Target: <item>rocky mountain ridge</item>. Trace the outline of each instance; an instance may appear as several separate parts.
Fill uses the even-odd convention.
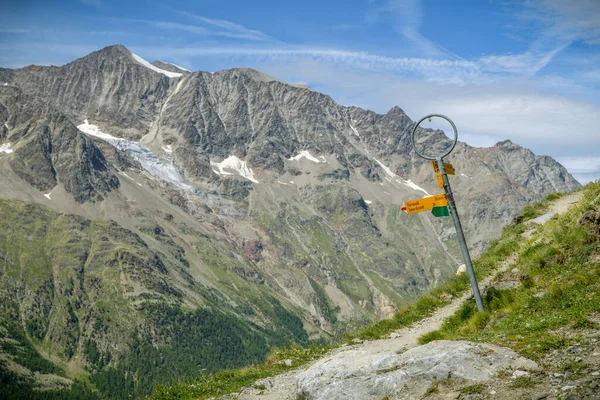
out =
[[[247,329],[249,338],[258,331],[273,339],[258,352],[248,350],[249,358],[263,356],[268,345],[288,340],[305,341],[323,338],[389,315],[424,290],[452,275],[460,259],[450,223],[425,214],[406,216],[398,208],[403,201],[439,192],[430,166],[410,151],[409,134],[414,122],[397,106],[385,114],[338,105],[329,97],[309,89],[287,84],[254,70],[238,69],[215,72],[190,72],[168,63],[147,63],[122,46],[110,46],[61,67],[27,67],[15,70],[0,69],[0,147],[0,196],[39,203],[63,213],[76,214],[88,221],[84,226],[108,219],[137,239],[114,245],[128,250],[110,255],[100,267],[113,286],[106,310],[117,305],[129,310],[141,332],[153,332],[161,326],[136,309],[155,303],[192,310],[203,309],[225,314]],[[555,191],[569,191],[579,186],[560,164],[548,157],[540,157],[508,141],[483,150],[459,143],[451,158],[458,174],[451,178],[470,244],[479,252],[525,204]],[[96,377],[125,362],[135,340],[124,318],[102,319],[98,326],[82,314],[73,323],[79,333],[68,346],[47,329],[35,330],[40,346],[52,343],[60,361],[94,366]],[[2,287],[6,297],[20,303],[18,287],[26,287],[46,309],[81,306],[81,299],[68,297],[64,304],[42,295],[36,282],[21,277],[13,287],[4,280]],[[88,273],[90,248],[78,256],[52,260],[53,271],[76,270],[82,277]],[[424,145],[440,146],[441,131],[424,131]],[[44,238],[40,237],[50,255],[60,250],[56,242]],[[180,343],[183,332],[153,343]],[[61,326],[51,314],[45,314],[43,326]],[[22,326],[30,326],[34,316],[21,310]],[[132,283],[145,275],[154,284],[142,287]],[[97,348],[104,365],[88,353],[87,348]],[[9,206],[9,215],[22,216],[21,207]],[[149,248],[155,255],[136,259]],[[141,268],[151,259],[157,268]],[[112,332],[110,341],[98,331]],[[260,331],[274,325],[272,333]],[[142,269],[131,276],[136,264]],[[120,350],[110,349],[111,340]]]

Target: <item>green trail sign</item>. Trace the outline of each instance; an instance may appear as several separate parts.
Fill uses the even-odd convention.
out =
[[[435,217],[439,217],[450,216],[449,211],[447,206],[439,206],[441,207],[436,207],[432,208],[431,212]]]

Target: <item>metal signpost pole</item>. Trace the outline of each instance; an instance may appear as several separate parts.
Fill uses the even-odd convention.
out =
[[[436,161],[439,168],[442,174],[444,184],[444,188],[448,203],[448,207],[451,218],[452,217],[455,227],[461,251],[469,277],[476,303],[479,313],[484,311],[483,305],[474,270],[460,220],[457,210],[444,164],[443,159],[439,157]]]
[[[441,175],[448,205],[448,211],[453,220],[462,254],[466,267],[472,288],[477,307],[479,312],[484,312],[482,300],[466,241],[451,189],[445,163],[444,165],[443,158],[450,154],[456,145],[458,138],[458,133],[455,124],[446,116],[439,114],[431,114],[418,121],[413,130],[411,140],[413,150],[422,158],[433,161],[437,166]],[[423,121],[427,119],[431,120],[432,117],[438,117],[444,119],[451,124],[454,132],[454,141],[451,147],[442,154],[434,156],[421,153],[417,148],[415,142],[415,135],[418,127]]]

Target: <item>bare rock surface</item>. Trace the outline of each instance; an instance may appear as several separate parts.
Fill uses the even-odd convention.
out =
[[[486,382],[502,370],[538,370],[537,363],[519,356],[512,350],[488,344],[463,341],[435,341],[425,345],[416,347],[400,355],[392,352],[372,353],[362,350],[350,350],[321,360],[299,375],[297,394],[298,398],[314,400],[355,400],[380,399],[386,396],[396,399],[411,399],[421,397],[436,379],[451,378],[475,383]]]

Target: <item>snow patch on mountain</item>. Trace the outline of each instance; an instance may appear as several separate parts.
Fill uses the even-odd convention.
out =
[[[170,78],[178,78],[182,76],[184,74],[172,72],[164,70],[153,65],[147,61],[137,55],[133,53],[131,53],[131,54],[135,61],[136,61],[142,65],[154,71],[165,75]]]
[[[0,153],[4,153],[8,154],[13,153],[13,150],[10,143],[8,142],[7,142],[0,145]]]
[[[108,141],[111,140],[126,140],[108,134],[101,131],[98,126],[89,123],[89,122],[86,118],[83,124],[76,126],[79,130],[89,135],[97,137]]]
[[[172,154],[172,146],[170,145],[165,145],[167,146],[162,146],[162,150],[166,153],[168,154]]]
[[[424,193],[428,196],[430,195],[426,190],[421,187],[410,180],[406,180],[397,176],[397,175],[392,172],[390,168],[385,165],[375,158],[373,158],[382,168],[388,176],[386,179],[390,182],[397,181],[395,182],[400,183],[416,191],[420,191]]]
[[[402,182],[402,183],[416,191],[420,191],[424,193],[428,196],[430,196],[430,194],[424,189],[410,180],[405,180],[401,178],[399,178]]]
[[[372,201],[368,200],[364,200],[367,205],[373,204],[372,203]]]
[[[76,126],[79,130],[91,136],[95,136],[104,140],[119,150],[123,151],[126,155],[139,162],[142,167],[152,176],[163,180],[181,189],[190,191],[194,190],[193,186],[186,184],[178,169],[172,162],[160,159],[150,150],[136,142],[121,138],[115,137],[100,130],[98,126],[90,124],[86,118],[83,124]]]
[[[232,155],[227,158],[219,163],[219,162],[210,161],[211,166],[215,167],[218,169],[213,168],[213,172],[217,173],[219,175],[233,175],[235,174],[226,170],[235,171],[238,175],[243,177],[255,183],[259,183],[254,177],[253,171],[249,168],[246,162],[233,155]]]
[[[168,63],[171,65],[183,71],[189,72],[193,72],[185,68],[173,63]]]
[[[353,131],[357,137],[361,137],[360,136],[356,128],[351,124],[350,125],[350,126]]]
[[[321,156],[318,157],[320,158],[317,158],[311,155],[311,153],[307,150],[301,150],[299,154],[289,159],[291,161],[298,161],[302,158],[305,158],[310,161],[317,163],[325,163],[326,161],[325,157]]]

